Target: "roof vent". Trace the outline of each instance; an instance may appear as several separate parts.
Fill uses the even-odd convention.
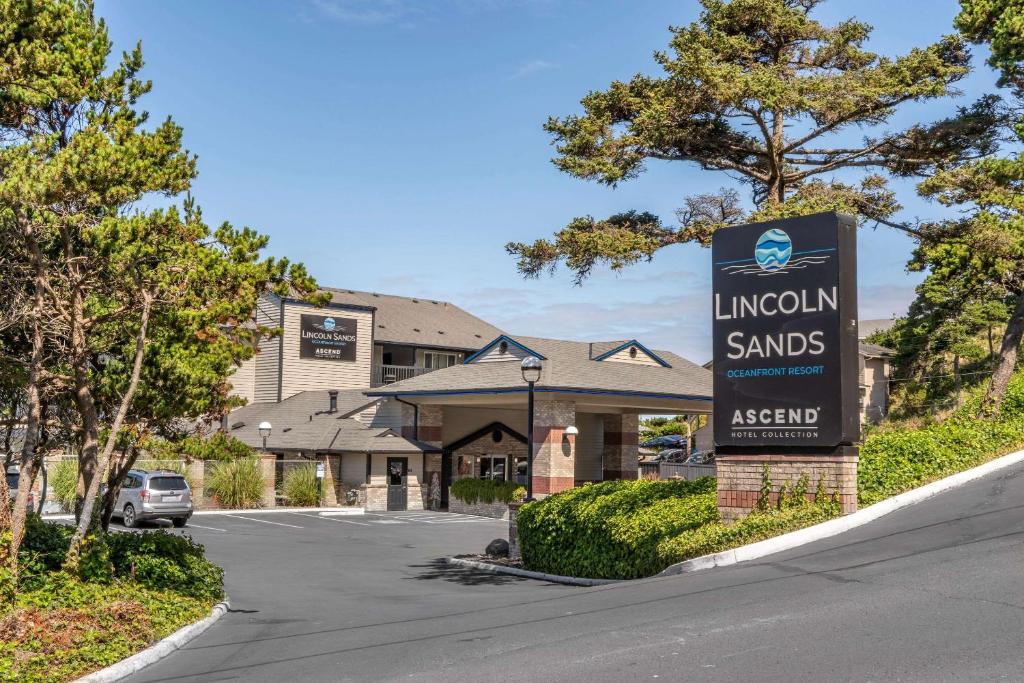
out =
[[[498,346],[498,350],[499,354],[505,354],[508,350],[508,341],[502,340]]]
[[[338,390],[332,390],[334,389],[328,391],[329,397],[329,408],[328,412],[333,413],[337,412],[337,408]]]
[[[420,328],[413,328],[413,331],[417,332],[421,332]]]
[[[238,421],[240,422],[236,422],[231,425],[231,430],[235,430],[244,427],[246,423],[243,421]]]
[[[414,298],[413,300],[412,298],[412,302],[415,303],[419,303],[419,300]]]
[[[442,330],[438,330],[438,334],[443,335],[446,333]]]
[[[292,427],[285,427],[282,431],[286,433],[292,430]]]
[[[383,329],[385,329],[385,325],[381,324],[378,324],[378,328]]]
[[[630,358],[636,358],[637,356],[637,349],[634,345],[633,347],[630,347],[629,354]]]
[[[482,338],[483,337],[479,334],[474,334],[474,337],[478,338]]]

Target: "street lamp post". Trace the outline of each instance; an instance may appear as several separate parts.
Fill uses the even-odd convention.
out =
[[[267,440],[272,431],[272,424],[266,421],[262,421],[258,426],[258,431],[262,439],[262,447],[263,451],[267,451]]]
[[[528,383],[528,433],[527,438],[528,442],[527,469],[527,490],[526,501],[533,501],[533,469],[534,447],[534,385],[540,378],[542,370],[542,364],[540,359],[534,356],[528,356],[521,362],[521,370],[524,381]]]

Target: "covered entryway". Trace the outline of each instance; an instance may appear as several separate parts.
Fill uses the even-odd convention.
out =
[[[456,440],[443,448],[442,455],[442,508],[449,507],[449,488],[454,480],[465,477],[515,479],[519,470],[523,471],[523,482],[525,479],[526,437],[520,433],[501,422],[495,421]],[[481,470],[481,458],[492,466],[483,465],[485,471]]]
[[[387,476],[388,480],[387,493],[387,511],[403,511],[408,509],[408,487],[407,483],[408,469],[408,458],[402,457],[388,457],[387,462]]]

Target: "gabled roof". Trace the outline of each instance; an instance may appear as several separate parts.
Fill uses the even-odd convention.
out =
[[[374,340],[379,342],[416,345],[439,348],[474,351],[501,333],[499,329],[449,302],[420,298],[405,297],[352,290],[326,287],[322,289],[330,294],[332,303],[375,308]]]
[[[656,353],[652,351],[635,339],[619,342],[600,342],[591,344],[591,356],[593,360],[602,361],[613,356],[621,351],[632,347],[643,353],[656,362],[665,367],[671,367],[671,364],[667,362]],[[604,350],[599,351],[594,348],[596,346]]]
[[[465,359],[464,363],[470,363],[497,346],[503,342],[516,347],[526,354],[535,356],[543,360],[546,358],[542,354],[526,346],[521,342],[510,336],[503,334],[487,343],[475,353]]]
[[[868,319],[858,321],[858,337],[862,340],[875,333],[881,331],[888,331],[895,323],[895,319]]]
[[[671,367],[651,365],[594,361],[590,343],[519,336],[508,336],[517,344],[545,357],[542,375],[536,386],[539,391],[561,391],[572,393],[637,394],[710,401],[712,393],[712,374],[707,370],[669,351],[656,351]],[[423,375],[368,391],[369,396],[477,393],[523,391],[525,387],[521,374],[520,364],[512,362],[467,363]]]
[[[858,346],[858,351],[861,356],[879,358],[892,357],[896,355],[896,351],[883,346],[861,342]]]

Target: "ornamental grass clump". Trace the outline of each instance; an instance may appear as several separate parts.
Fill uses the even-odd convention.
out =
[[[74,510],[77,492],[78,465],[76,460],[68,459],[58,462],[49,469],[48,476],[48,483],[52,490],[54,497],[61,505],[65,511],[70,512]]]
[[[259,459],[247,457],[218,463],[213,469],[207,485],[208,492],[213,496],[220,507],[232,509],[258,507],[261,503],[265,486],[265,479],[261,470]]]
[[[289,505],[304,507],[311,507],[319,504],[319,482],[316,476],[316,465],[312,463],[291,468],[284,475],[282,486],[282,493],[285,497]]]

